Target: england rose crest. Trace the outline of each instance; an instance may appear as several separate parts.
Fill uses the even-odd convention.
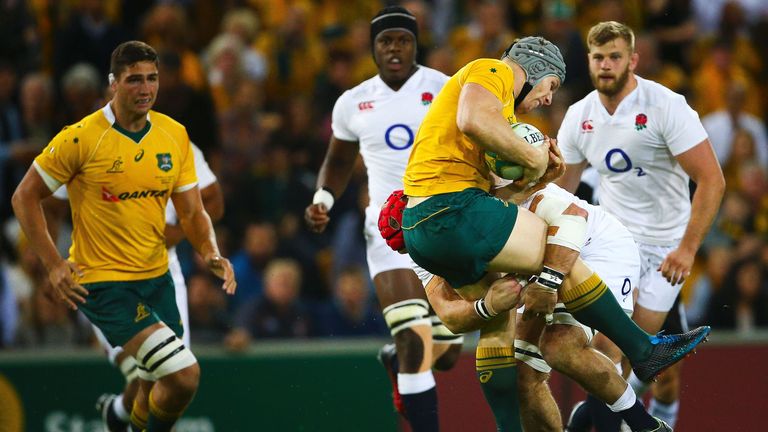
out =
[[[636,116],[635,123],[635,127],[638,131],[642,130],[646,128],[647,121],[647,117],[645,114],[641,113]]]
[[[434,95],[430,92],[423,92],[421,96],[421,101],[423,105],[429,105],[432,103]]]

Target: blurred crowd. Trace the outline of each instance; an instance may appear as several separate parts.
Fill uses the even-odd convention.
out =
[[[609,19],[624,22],[635,29],[640,60],[637,73],[685,95],[701,117],[725,174],[728,188],[718,217],[698,256],[695,272],[683,290],[690,322],[747,332],[768,324],[768,144],[765,125],[768,113],[768,4],[760,0],[467,0],[407,0],[397,3],[374,0],[223,0],[216,2],[188,0],[7,0],[0,3],[0,249],[0,348],[91,345],[91,330],[81,317],[50,297],[46,272],[21,236],[11,210],[10,195],[35,156],[61,128],[102,107],[109,99],[107,77],[111,52],[122,40],[141,39],[158,50],[161,88],[154,108],[185,124],[191,140],[203,150],[225,193],[226,212],[216,231],[224,253],[233,261],[239,283],[237,294],[229,299],[203,269],[188,246],[179,248],[188,283],[193,343],[223,344],[234,350],[265,339],[384,335],[388,333],[377,306],[365,264],[364,209],[367,204],[365,167],[359,163],[349,187],[334,207],[330,229],[318,236],[303,226],[303,211],[312,199],[317,174],[329,139],[332,106],[341,93],[376,74],[369,38],[369,20],[383,5],[400,3],[416,15],[420,26],[418,62],[450,75],[476,57],[498,57],[516,36],[542,35],[560,46],[567,64],[567,80],[550,107],[523,118],[553,137],[568,106],[592,90],[586,60],[585,33],[592,24]],[[58,238],[65,256],[68,240],[64,233]]]

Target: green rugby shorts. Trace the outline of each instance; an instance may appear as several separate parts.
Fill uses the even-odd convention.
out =
[[[518,212],[517,206],[498,199],[478,188],[471,188],[458,192],[435,195],[414,207],[405,209],[403,216],[403,229],[406,246],[409,254],[414,261],[429,272],[445,278],[452,287],[457,288],[479,281],[484,275],[489,262],[502,250],[514,227]]]
[[[95,326],[101,330],[109,343],[114,346],[122,346],[142,330],[155,323],[162,322],[172,329],[180,339],[184,333],[175,298],[174,284],[170,272],[155,278],[135,281],[96,282],[82,285],[89,291],[85,304],[78,305],[80,309]]]

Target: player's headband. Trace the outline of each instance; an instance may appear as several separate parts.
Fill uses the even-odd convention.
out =
[[[415,17],[405,8],[397,6],[391,6],[383,9],[371,20],[370,35],[371,44],[373,44],[377,36],[384,31],[393,30],[401,30],[409,32],[413,35],[415,40],[418,40],[418,27]]]

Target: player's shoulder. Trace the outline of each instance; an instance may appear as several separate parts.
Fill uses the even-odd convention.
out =
[[[152,110],[149,115],[149,119],[152,124],[171,130],[176,131],[186,131],[185,127],[180,123],[168,115]]]
[[[681,94],[677,93],[661,84],[651,80],[636,76],[641,98],[640,99],[642,103],[650,107],[664,107],[674,104],[685,103],[687,104],[685,97]]]
[[[343,92],[341,96],[335,101],[335,107],[345,107],[351,105],[356,105],[364,101],[372,99],[378,91],[380,78],[376,75]]]
[[[168,115],[155,111],[150,111],[149,116],[149,120],[153,127],[163,131],[167,133],[175,138],[183,141],[187,139],[187,132],[185,126]]]
[[[420,64],[418,73],[420,73],[423,81],[432,83],[436,83],[442,85],[451,78],[444,73],[434,69],[421,65]]]
[[[111,125],[107,118],[102,114],[101,110],[92,113],[75,123],[70,124],[63,127],[56,136],[56,139],[72,140],[76,143],[80,141],[89,142],[89,137],[101,135],[105,130],[109,129]]]

